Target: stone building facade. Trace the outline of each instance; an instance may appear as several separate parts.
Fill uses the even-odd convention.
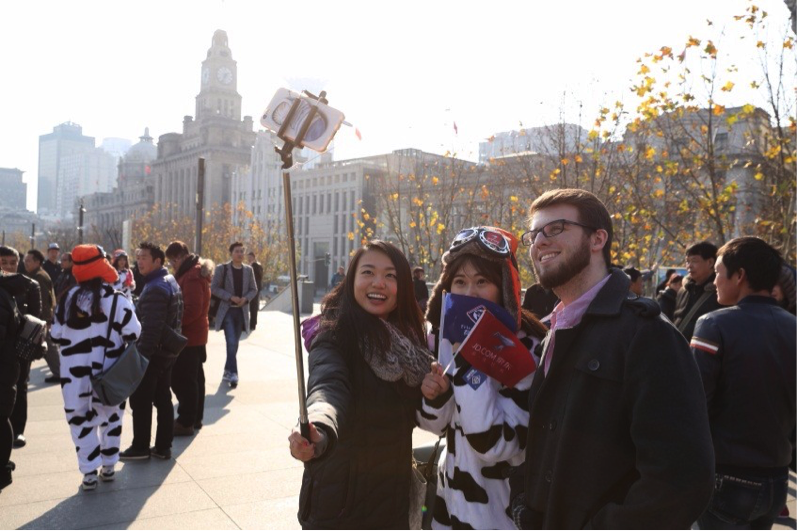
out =
[[[235,174],[248,174],[251,153],[255,138],[252,116],[241,117],[241,97],[237,91],[237,63],[232,58],[226,32],[218,30],[213,34],[212,44],[202,65],[200,79],[200,91],[196,98],[196,117],[184,116],[182,133],[168,133],[159,137],[156,160],[152,163],[152,179],[155,203],[161,207],[164,217],[195,216],[198,167],[198,158],[205,158],[204,207],[206,211],[232,201],[231,184]]]

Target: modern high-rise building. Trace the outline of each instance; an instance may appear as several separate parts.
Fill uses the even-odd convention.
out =
[[[233,201],[231,194],[232,178],[237,174],[248,174],[251,152],[255,139],[252,116],[241,117],[241,97],[237,91],[237,63],[233,60],[225,30],[218,30],[213,35],[212,44],[201,67],[200,76],[200,91],[196,98],[196,117],[184,116],[182,133],[168,133],[159,137],[157,158],[152,165],[152,173],[156,202],[167,216],[194,215],[197,189],[198,159],[205,158],[204,205],[206,211]]]
[[[65,122],[53,128],[53,132],[39,136],[38,189],[37,209],[39,216],[53,219],[61,217],[65,212],[59,209],[57,191],[63,186],[59,181],[59,175],[63,170],[64,160],[72,156],[95,151],[95,137],[84,136],[80,125],[70,122]]]
[[[113,191],[105,193],[93,193],[82,198],[85,210],[84,227],[88,238],[110,248],[122,247],[125,243],[123,239],[123,225],[125,221],[142,216],[152,208],[154,201],[151,174],[151,165],[157,155],[157,148],[154,144],[147,127],[137,143],[129,148],[123,157],[119,158],[117,183]]]
[[[27,184],[23,182],[23,171],[15,168],[0,168],[0,188],[3,192],[0,195],[0,208],[6,208],[19,211],[26,211],[27,189]]]
[[[101,148],[95,148],[86,152],[78,152],[62,157],[58,175],[58,189],[56,193],[56,211],[59,218],[64,219],[74,219],[77,214],[77,201],[79,197],[95,193],[106,193],[112,190],[116,181],[116,158]]]
[[[118,138],[114,137],[109,137],[105,139],[104,137],[100,147],[104,150],[116,158],[117,160],[126,154],[133,144],[129,139]]]

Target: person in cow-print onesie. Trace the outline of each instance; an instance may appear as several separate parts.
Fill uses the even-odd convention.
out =
[[[92,387],[90,375],[107,371],[124,351],[127,343],[135,341],[140,333],[141,327],[131,302],[112,288],[119,276],[106,258],[102,248],[92,245],[79,245],[73,251],[73,275],[78,283],[61,300],[55,313],[51,334],[60,351],[60,376],[66,416],[77,453],[79,468],[84,475],[82,486],[84,490],[93,490],[98,484],[98,470],[101,466],[99,478],[106,482],[114,479],[114,465],[118,462],[125,402],[115,406],[102,405]],[[115,297],[117,301],[115,312],[111,317],[111,331],[108,339],[108,320]]]
[[[510,515],[510,490],[508,480],[510,469],[524,462],[529,418],[528,395],[535,372],[528,375],[511,388],[478,371],[459,355],[445,374],[452,357],[449,351],[439,351],[437,361],[421,386],[424,397],[417,419],[421,428],[446,437],[446,447],[440,456],[437,494],[433,510],[432,529],[514,529],[514,523]],[[519,242],[511,233],[492,227],[477,227],[461,231],[442,258],[444,268],[430,298],[426,317],[433,327],[430,344],[435,350],[441,311],[443,291],[487,300],[503,306],[518,323],[518,337],[537,363],[540,359],[533,351],[545,335],[546,329],[531,313],[521,308],[519,279],[515,253]]]

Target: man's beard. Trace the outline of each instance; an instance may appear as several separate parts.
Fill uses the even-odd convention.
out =
[[[539,265],[535,260],[533,263],[537,277],[541,285],[547,289],[554,289],[565,284],[587,268],[590,263],[591,255],[589,247],[589,241],[586,237],[581,245],[577,248],[572,258],[555,268],[547,270],[544,273],[540,271]]]

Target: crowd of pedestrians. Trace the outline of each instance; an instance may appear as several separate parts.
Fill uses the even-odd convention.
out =
[[[377,239],[366,243],[332,278],[319,315],[305,321],[304,339],[309,352],[307,432],[297,426],[289,436],[289,453],[304,464],[297,519],[304,528],[419,528],[425,512],[431,528],[691,528],[770,528],[786,502],[789,466],[794,464],[797,338],[795,274],[776,249],[757,237],[736,238],[718,248],[710,242],[694,242],[685,252],[686,276],[669,270],[650,299],[643,292],[654,272],[611,264],[612,220],[602,201],[584,190],[560,189],[541,194],[530,207],[528,230],[519,237],[498,227],[481,226],[462,229],[441,258],[443,269],[430,294],[422,266],[412,266],[397,246]],[[45,256],[34,248],[21,257],[17,250],[0,245],[0,490],[12,483],[12,449],[26,446],[27,390],[31,360],[20,356],[25,326],[41,321],[48,330],[36,347],[61,386],[66,422],[74,443],[84,491],[114,479],[118,460],[171,459],[173,437],[190,437],[203,428],[208,335],[211,328],[224,332],[227,355],[221,379],[236,388],[239,380],[237,357],[240,340],[257,326],[263,267],[241,241],[229,245],[229,261],[216,265],[177,240],[165,247],[142,241],[132,262],[124,249],[109,254],[97,245],[79,245],[68,253],[51,243]],[[486,360],[500,358],[501,349],[515,347],[531,369],[509,382],[461,351],[472,335],[451,344],[445,324],[453,296],[479,302],[466,315],[478,325],[491,311],[504,316],[509,325],[494,329],[498,341]],[[143,360],[140,378],[123,400],[113,402],[99,392],[96,380],[112,372],[128,355]],[[417,427],[440,437],[436,472],[424,488],[412,458],[412,433]],[[518,251],[527,249],[537,281],[521,300]],[[132,415],[132,434],[122,433],[126,405]],[[156,411],[155,439],[151,445],[153,407]]]
[[[671,270],[657,290],[657,301],[642,295],[652,272],[613,266],[609,258],[613,237],[611,216],[599,199],[586,191],[562,189],[542,194],[531,206],[528,230],[519,241],[528,248],[538,283],[528,289],[522,305],[517,277],[516,238],[497,227],[464,228],[442,258],[443,270],[427,303],[423,337],[419,337],[418,322],[426,295],[419,287],[423,269],[416,267],[414,283],[407,260],[393,245],[375,239],[355,253],[345,277],[323,298],[321,316],[305,321],[303,333],[309,352],[308,407],[309,439],[297,425],[289,437],[289,452],[305,466],[297,517],[304,528],[411,528],[420,522],[413,461],[407,456],[411,430],[416,425],[444,438],[447,448],[440,454],[432,507],[431,528],[641,528],[770,528],[785,506],[789,466],[794,454],[796,329],[794,271],[773,247],[758,238],[737,238],[719,248],[708,242],[698,242],[686,249],[686,277]],[[452,351],[439,349],[443,293],[467,295],[501,307],[518,321],[516,337],[527,349],[536,369],[513,385],[503,385],[497,376],[486,376],[462,357],[457,342]],[[406,305],[411,292],[417,304]]]
[[[261,279],[256,278],[253,267],[242,264],[245,249],[239,241],[230,246],[231,261],[216,268],[213,262],[191,253],[185,243],[175,240],[165,250],[155,243],[143,242],[137,247],[132,267],[127,252],[119,249],[110,254],[97,245],[80,245],[62,254],[58,243],[49,244],[46,258],[39,250],[29,250],[21,260],[18,250],[0,245],[0,478],[0,491],[11,483],[14,467],[10,450],[26,446],[27,392],[31,362],[44,357],[52,373],[44,382],[60,383],[66,419],[75,447],[84,490],[95,490],[100,481],[113,481],[116,463],[120,460],[169,459],[174,436],[193,436],[203,425],[205,393],[204,361],[206,362],[212,277],[220,281],[213,291],[223,302],[216,328],[223,327],[228,341],[228,360],[224,376],[237,382],[236,348],[243,331],[249,330],[250,308],[256,312]],[[114,402],[97,382],[104,379],[104,385],[127,385],[130,391]],[[28,323],[40,323],[38,341],[31,350],[24,348]],[[133,434],[122,434],[123,417],[128,404],[132,414]],[[154,446],[150,447],[153,407],[158,411]],[[137,380],[128,367],[130,358],[140,364],[141,372]],[[172,390],[179,403],[175,420]],[[250,256],[261,277],[263,268]],[[128,447],[121,452],[123,439],[131,440]]]

